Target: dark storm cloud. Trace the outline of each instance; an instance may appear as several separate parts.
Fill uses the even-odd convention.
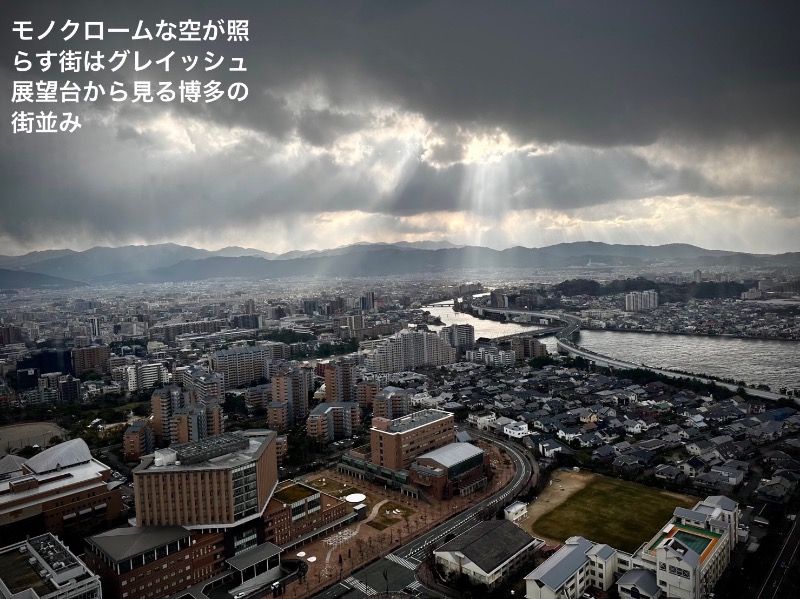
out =
[[[468,210],[487,217],[507,210],[537,208],[568,211],[616,201],[678,195],[712,198],[726,195],[753,195],[753,203],[797,211],[800,145],[800,7],[797,3],[711,2],[309,2],[272,3],[252,2],[16,2],[4,7],[6,34],[0,37],[0,86],[9,97],[16,50],[137,49],[153,60],[176,48],[175,69],[168,75],[144,71],[145,79],[193,78],[179,69],[180,55],[209,52],[246,58],[247,73],[198,73],[199,78],[240,79],[250,85],[250,97],[241,103],[142,105],[104,101],[85,109],[89,122],[73,136],[13,136],[7,123],[15,106],[8,103],[0,150],[0,197],[6,218],[0,219],[0,234],[23,244],[49,244],[60,233],[154,240],[199,229],[245,226],[273,218],[356,210],[395,219],[428,212]],[[108,40],[87,45],[60,42],[57,31],[41,42],[22,43],[8,31],[13,20],[33,20],[38,32],[50,22],[101,20],[109,26],[132,27],[140,18],[153,32],[159,19],[175,22],[186,19],[244,18],[250,21],[249,43],[202,43],[197,46]],[[771,179],[726,184],[691,164],[675,165],[645,158],[632,149],[666,141],[674,147],[701,147],[712,153],[736,143],[745,148],[767,142],[783,156],[782,170]],[[415,156],[396,167],[405,141],[378,139],[358,164],[337,158],[341,138],[399,118],[398,114],[420,115],[439,141],[424,145]],[[185,116],[232,131],[245,130],[215,153],[203,151],[200,132],[187,127],[181,152],[169,153],[176,141],[148,127],[156,116]],[[463,163],[472,133],[504,130],[516,144],[555,145],[553,153],[512,153],[479,168]],[[79,81],[129,81],[137,77],[128,66],[120,71],[59,76]],[[282,148],[298,139],[319,152],[290,164],[280,157]],[[390,186],[380,185],[384,163],[400,172]],[[378,115],[382,107],[395,116]]]
[[[126,3],[32,2],[11,4],[7,21],[28,18],[44,27],[45,19],[102,20],[130,25],[140,19],[152,25],[160,19],[250,18],[251,42],[238,46],[247,57],[247,78],[255,88],[284,89],[311,79],[321,84],[334,103],[351,103],[369,95],[422,113],[431,121],[501,126],[519,138],[596,145],[647,144],[666,132],[694,137],[723,137],[734,131],[756,136],[774,133],[794,137],[800,132],[800,86],[797,75],[800,64],[800,6],[795,3],[725,2],[526,2],[299,2],[275,4],[259,2]],[[244,124],[266,123],[260,102],[249,102],[233,113],[222,103],[208,110],[224,119],[239,118]],[[21,42],[5,34],[0,49],[7,66]],[[157,43],[127,45],[157,54]],[[201,48],[232,52],[232,46],[220,43]],[[33,48],[52,45],[46,40]],[[318,132],[309,124],[312,137]]]

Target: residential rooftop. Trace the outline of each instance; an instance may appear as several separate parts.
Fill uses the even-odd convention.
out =
[[[386,431],[393,433],[403,433],[444,419],[453,417],[451,413],[440,410],[430,409],[425,409],[393,420],[392,419]]]

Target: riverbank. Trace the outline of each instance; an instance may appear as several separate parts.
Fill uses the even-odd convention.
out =
[[[620,329],[601,327],[594,327],[582,323],[581,330],[590,331],[599,331],[613,333],[633,333],[682,336],[693,337],[717,337],[737,339],[775,341],[795,342],[800,342],[800,338],[791,338],[764,336],[752,336],[738,335],[723,333],[707,333],[697,332],[675,331],[650,330],[642,329]]]

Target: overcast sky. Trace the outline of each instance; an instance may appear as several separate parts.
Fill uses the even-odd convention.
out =
[[[332,247],[360,241],[440,240],[502,248],[584,240],[653,244],[685,242],[708,248],[771,253],[800,250],[800,4],[722,1],[618,2],[343,2],[54,2],[5,3],[0,78],[6,107],[0,142],[0,254],[51,248],[172,242],[214,249],[232,244],[272,251]],[[244,102],[154,103],[11,104],[13,80],[123,83],[130,92],[133,80],[243,81],[250,89]],[[106,27],[135,27],[140,19],[154,34],[158,21],[249,19],[249,42],[146,42],[111,33],[102,41],[62,40],[64,22],[104,21]],[[14,58],[19,50],[33,54],[49,50],[136,51],[155,60],[175,50],[170,73],[154,68],[135,73],[131,61],[114,73],[15,72]],[[84,126],[74,133],[12,134],[11,117],[14,110],[77,112]],[[203,71],[205,54],[243,58],[248,72]],[[52,32],[41,41],[21,41],[11,30],[15,20],[32,21],[36,37],[56,21]],[[198,67],[185,73],[182,56],[199,56]]]

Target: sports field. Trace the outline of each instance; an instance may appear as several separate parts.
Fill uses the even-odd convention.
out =
[[[19,448],[29,445],[38,445],[43,448],[47,446],[49,439],[53,436],[65,436],[65,431],[53,423],[47,422],[34,422],[30,423],[8,425],[0,428],[0,457],[5,455],[15,448]]]
[[[538,515],[532,510],[528,525],[535,536],[551,541],[563,542],[569,537],[579,535],[596,542],[605,543],[623,551],[632,552],[656,534],[671,517],[676,507],[693,507],[698,499],[601,476],[581,474],[584,484],[568,497],[549,510],[541,508],[549,504],[548,496],[564,496],[567,490],[561,491],[561,486],[568,485],[574,473],[568,472],[558,472],[553,475],[564,482],[554,482],[537,499]]]

